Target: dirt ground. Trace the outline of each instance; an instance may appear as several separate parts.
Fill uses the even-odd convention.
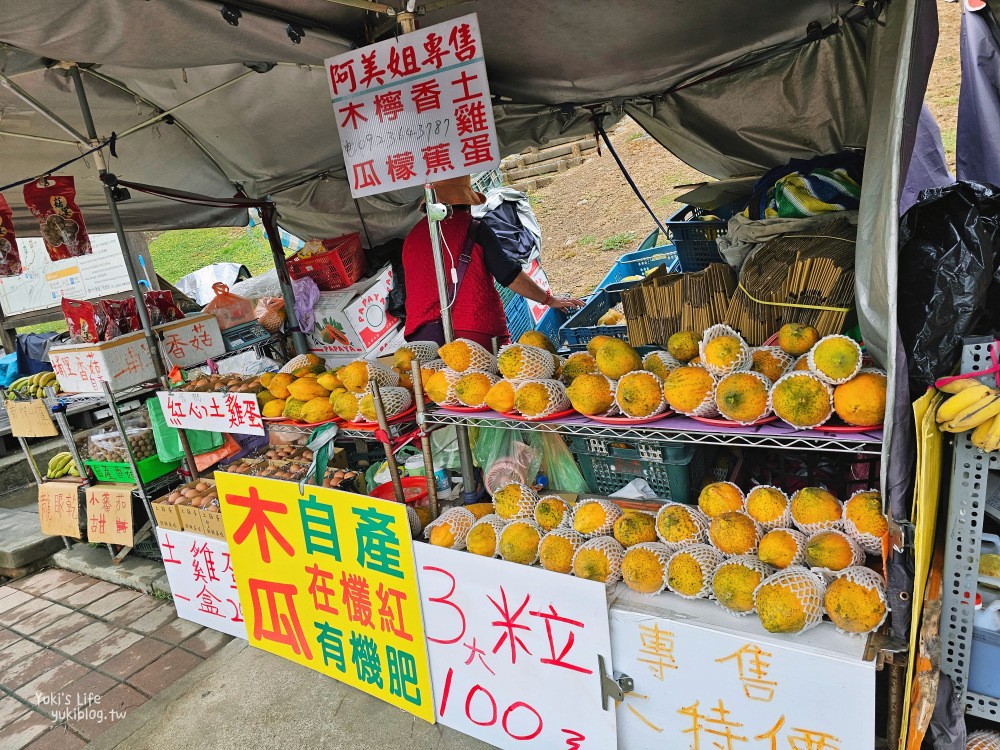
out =
[[[621,254],[637,247],[655,225],[629,187],[611,156],[590,157],[583,165],[569,171],[547,186],[531,193],[530,197],[543,232],[542,262],[553,289],[560,294],[584,295],[592,291]],[[663,148],[630,119],[624,119],[613,132],[611,138],[623,161],[658,216],[665,220],[680,206],[671,199],[687,190],[682,186],[703,180],[703,176]],[[955,133],[960,75],[958,38],[961,14],[960,3],[938,2],[940,33],[938,48],[925,100],[939,123],[950,165],[954,168]]]

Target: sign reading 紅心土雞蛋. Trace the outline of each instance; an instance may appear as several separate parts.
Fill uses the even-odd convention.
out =
[[[173,391],[162,391],[157,393],[163,414],[170,427],[226,433],[261,435],[265,434],[256,393],[212,393]]]
[[[329,86],[351,190],[355,198],[489,170],[499,165],[500,158],[480,32],[475,13],[326,59]]]
[[[296,483],[217,472],[216,479],[223,518],[250,644],[319,671],[433,723],[434,707],[410,532],[405,505],[326,488],[306,486],[301,493]]]
[[[558,749],[616,748],[616,719],[613,700],[603,706],[599,657],[603,657],[606,673],[611,671],[611,648],[605,588],[602,584],[531,567],[420,543],[415,550],[438,722],[497,747],[545,750]]]

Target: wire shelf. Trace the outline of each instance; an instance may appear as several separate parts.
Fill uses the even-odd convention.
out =
[[[426,412],[425,425],[478,425],[515,430],[527,430],[543,425],[569,435],[584,437],[605,438],[663,443],[683,442],[704,445],[741,447],[765,447],[794,450],[827,451],[857,454],[882,455],[882,431],[877,429],[867,433],[835,434],[812,430],[795,430],[781,423],[774,423],[749,427],[720,429],[685,417],[671,416],[660,421],[636,426],[599,424],[580,415],[542,422],[527,422],[508,418],[495,412],[457,413],[438,408]]]
[[[371,430],[352,429],[341,426],[338,431],[336,440],[351,440],[376,441],[375,432]],[[289,423],[272,423],[267,426],[268,431],[305,435],[309,435],[317,428]],[[416,423],[413,419],[389,425],[389,437],[394,440],[409,434],[416,430]]]

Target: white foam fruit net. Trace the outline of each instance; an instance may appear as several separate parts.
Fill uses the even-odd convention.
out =
[[[490,526],[493,530],[496,547],[495,545],[494,557],[499,557],[499,544],[501,533],[507,523],[493,512],[482,517],[475,522],[468,533],[471,535],[473,530],[481,526]]]
[[[651,372],[643,370],[637,370],[626,374],[619,379],[614,389],[616,406],[625,416],[633,418],[642,418],[662,413],[668,407],[663,395],[663,382],[658,376]],[[637,403],[626,400],[623,396],[627,392],[629,384],[642,383],[646,384],[645,392],[654,394],[650,400],[659,399],[651,409],[644,403],[643,409],[639,409]]]
[[[666,571],[672,552],[665,544],[657,542],[643,542],[633,545],[626,550],[621,563],[623,581],[629,588],[642,594],[651,595],[660,594],[666,587]]]
[[[623,511],[612,501],[600,499],[588,498],[578,502],[574,508],[572,524],[574,530],[588,538],[592,538],[610,534],[616,521],[623,515]],[[595,526],[591,522],[594,518],[601,519],[601,514],[592,506],[598,506],[603,509],[603,521]]]
[[[804,625],[798,632],[805,632],[816,626],[822,621],[825,584],[820,575],[802,566],[791,566],[768,577],[754,591],[754,602],[759,614],[761,592],[767,588],[781,587],[790,591],[798,602],[805,617]]]
[[[861,490],[853,494],[845,504],[844,509],[843,528],[846,533],[859,544],[864,551],[870,554],[878,556],[882,556],[882,539],[879,537],[859,529],[853,519],[849,518],[847,511],[852,500],[859,495],[871,493],[881,496],[877,490]]]
[[[775,569],[764,563],[751,553],[726,559],[716,568],[712,575],[713,599],[727,613],[737,616],[744,616],[755,612],[755,607],[745,610],[734,608],[725,602],[725,596],[719,597],[720,592],[717,586],[717,576],[721,581],[720,573],[735,568],[741,567],[760,574],[760,583],[774,573]],[[752,606],[753,590],[747,592]]]
[[[545,379],[552,378],[555,372],[555,362],[552,354],[548,351],[541,348],[515,343],[503,347],[498,356],[498,366],[501,373],[507,379]]]
[[[742,425],[750,425],[768,416],[771,412],[770,393],[772,382],[764,375],[754,371],[737,371],[724,376],[716,381],[713,391],[713,399],[719,413],[727,419]],[[729,379],[737,376],[745,376],[759,381],[763,387],[763,400],[762,409],[750,418],[740,419],[734,410],[728,409],[725,403],[719,401],[719,391]]]
[[[751,362],[758,353],[765,355],[776,364],[775,366],[780,372],[779,376],[785,374],[794,363],[795,358],[782,350],[780,347],[768,346],[764,346],[751,349]]]
[[[709,598],[712,594],[712,579],[714,571],[724,560],[723,555],[712,546],[705,544],[696,544],[683,547],[672,554],[668,562],[667,571],[667,587],[674,593],[683,598],[690,599]],[[671,581],[677,573],[672,569],[675,564],[681,567],[679,562],[685,555],[696,563],[700,572],[701,586],[693,593],[687,593],[682,588],[683,582],[679,580]]]
[[[295,370],[309,365],[309,361],[306,355],[299,355],[294,357],[281,367],[278,372],[282,374],[291,374]]]
[[[852,556],[850,564],[844,568],[860,565],[865,561],[865,554],[859,544],[848,535],[838,529],[827,529],[815,533],[809,536],[806,543],[806,547],[820,535],[834,535],[844,540],[849,544]],[[815,572],[821,573],[825,577],[835,574],[837,571],[817,566],[812,568]]]
[[[857,375],[861,369],[862,359],[862,351],[857,342],[845,335],[835,334],[822,337],[806,355],[810,371],[824,382],[831,385],[839,385],[847,382]],[[842,345],[850,347],[856,354],[856,364],[849,375],[839,378],[835,378],[819,369],[814,355],[819,348],[834,341],[840,341]]]
[[[411,407],[413,403],[413,397],[410,389],[399,387],[386,387],[380,388],[380,392],[386,417],[390,418],[402,413]]]
[[[815,428],[822,425],[829,420],[833,413],[833,389],[812,372],[798,371],[793,371],[785,374],[775,382],[771,389],[769,399],[769,410],[796,430]],[[787,390],[791,383],[801,379],[799,385],[804,387],[811,383],[810,391],[816,391],[815,406],[817,410],[808,420],[802,418],[802,411],[797,416],[792,410],[795,404],[787,405],[783,392]],[[775,396],[781,394],[777,402]]]
[[[424,528],[424,537],[430,540],[432,529],[443,525],[448,527],[454,539],[451,549],[461,550],[465,549],[468,534],[477,519],[472,512],[462,507],[454,507],[447,510]]]
[[[718,411],[715,399],[715,376],[712,375],[713,382],[702,401],[693,409],[685,410],[674,404],[669,404],[674,411],[688,416],[706,417],[713,417],[718,415]],[[706,368],[695,365],[685,365],[684,368],[697,367],[710,373]]]
[[[613,538],[608,536],[600,536],[588,540],[581,545],[574,554],[573,563],[573,573],[579,577],[586,577],[580,575],[585,568],[584,560],[593,555],[603,555],[607,561],[607,575],[603,582],[607,588],[611,588],[621,580],[621,563],[625,553],[625,548]]]
[[[807,539],[806,535],[794,529],[788,528],[776,529],[766,534],[758,546],[758,555],[762,545],[769,534],[773,533],[780,534],[782,539],[791,539],[796,546],[796,550],[788,563],[785,567],[803,565],[805,558],[805,550]]]
[[[687,546],[704,543],[709,522],[707,516],[697,507],[674,502],[667,502],[658,510],[656,518],[656,533],[661,542],[672,552]],[[692,533],[679,541],[669,535],[668,519],[679,519],[680,524],[693,527]],[[674,525],[679,525],[676,520]]]
[[[836,503],[840,506],[840,517],[834,521],[805,522],[801,519],[796,517],[794,511],[792,514],[792,521],[795,528],[807,535],[810,536],[820,531],[831,529],[841,529],[843,526],[843,503],[837,499]],[[797,496],[805,490],[799,490],[791,498],[790,508],[794,508],[795,503]]]
[[[758,524],[764,533],[780,528],[786,528],[791,526],[790,500],[785,492],[781,489],[772,485],[757,485],[747,493],[744,503],[744,509]],[[769,509],[774,501],[779,503],[784,502],[784,511],[774,516],[764,514],[760,509],[761,504]],[[756,513],[751,513],[751,508],[755,509]]]
[[[415,538],[419,536],[422,530],[422,524],[414,508],[409,505],[405,505],[407,519],[410,529],[411,537]]]
[[[535,508],[539,500],[538,496],[533,489],[524,484],[517,482],[510,482],[499,487],[496,492],[492,493],[493,503],[496,514],[503,520],[508,521],[522,519],[533,519]]]
[[[448,368],[447,365],[442,359],[433,359],[426,362],[421,361],[421,369],[436,371]]]
[[[455,389],[455,385],[462,375],[462,374],[444,366],[439,372],[443,373],[447,384],[447,389],[445,399],[435,402],[442,406],[455,406],[460,405]]]
[[[485,405],[485,397],[489,389],[499,381],[500,377],[495,374],[481,371],[468,370],[460,374],[462,375],[456,383],[455,394],[459,402],[465,406],[472,407],[481,407]],[[469,393],[468,389],[459,387],[459,382],[467,378],[485,379],[488,383],[488,387],[484,390],[478,398],[472,398]]]
[[[889,613],[885,579],[873,570],[860,565],[850,567],[838,573],[829,585],[824,593],[824,608],[839,631],[852,635],[859,635],[875,631],[880,628],[887,618]],[[850,629],[841,626],[846,624],[837,613],[831,614],[832,605],[829,601],[830,587],[835,587],[836,581],[842,579],[849,581],[869,591],[877,592],[883,611],[881,618],[877,623],[863,630],[857,627]]]
[[[399,374],[381,363],[368,361],[368,381],[369,385],[365,387],[370,389],[370,381],[375,380],[380,387],[393,387],[399,385]]]
[[[476,370],[490,372],[497,372],[497,364],[496,357],[484,347],[476,342],[468,339],[459,338],[437,350],[439,354],[446,347],[454,347],[454,345],[463,345],[467,348],[468,356],[468,364],[459,371],[463,372],[470,370]]]
[[[761,528],[749,515],[742,511],[733,511],[710,519],[708,535],[709,541],[724,557],[728,558],[757,551],[760,539],[763,535]],[[742,550],[738,552],[730,552],[723,548],[726,543],[724,532],[728,518],[734,514],[749,520],[752,525],[753,535],[752,548]]]
[[[437,358],[438,344],[432,341],[408,341],[399,348],[409,350],[412,354],[413,358],[420,362],[422,367],[428,366],[424,363],[429,363]]]
[[[542,525],[539,515],[540,509],[543,503],[547,504],[550,503],[555,507],[562,507],[564,510],[560,522],[552,528],[572,528],[573,510],[573,506],[563,498],[557,495],[546,495],[540,497],[534,511],[535,521]]]
[[[532,520],[525,519],[519,519],[505,524],[498,538],[498,550],[502,559],[521,564],[532,565],[538,561],[538,555],[541,539],[545,536],[545,532]],[[531,546],[514,545],[512,540],[515,535],[519,535],[532,538]],[[513,546],[512,554],[504,555],[505,539],[507,546]]]
[[[572,559],[577,551],[586,541],[584,536],[567,527],[559,527],[550,531],[543,537],[539,546],[540,563],[544,569],[563,573],[572,571]],[[568,564],[568,571],[554,565],[552,560],[546,557],[545,552],[546,546],[546,540],[563,539],[567,541],[571,547],[572,552]],[[553,544],[550,540],[549,545]]]
[[[682,363],[666,351],[654,351],[647,355],[643,360],[643,368],[651,371],[649,361],[653,359],[658,360],[666,372],[670,372],[682,366]]]
[[[515,408],[524,416],[530,419],[540,419],[569,409],[571,405],[566,392],[566,387],[561,381],[550,379],[543,379],[539,380],[527,380],[520,383],[515,392]],[[534,393],[539,390],[544,391],[545,404],[531,404],[531,408],[521,408],[527,406],[526,401],[519,401],[519,399],[527,399],[528,393]],[[542,408],[536,411],[537,406]]]
[[[750,348],[742,337],[730,326],[723,324],[717,324],[705,330],[699,345],[699,354],[702,365],[711,373],[717,377],[733,372],[743,370],[748,370],[753,362]],[[720,337],[732,337],[737,340],[739,349],[737,356],[733,361],[724,366],[710,364],[706,357],[706,350],[710,342]]]
[[[1000,750],[1000,732],[980,729],[968,734],[967,738],[967,742],[965,750]]]

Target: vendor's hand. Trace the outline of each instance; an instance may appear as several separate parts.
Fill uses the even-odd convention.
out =
[[[574,298],[568,298],[552,297],[548,303],[548,307],[568,312],[573,312],[585,306],[585,302],[582,300]]]

